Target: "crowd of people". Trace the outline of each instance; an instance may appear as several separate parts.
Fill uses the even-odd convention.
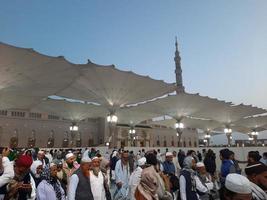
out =
[[[235,153],[226,148],[220,151],[221,167],[216,167],[216,155],[211,149],[207,150],[203,149],[202,152],[191,150],[185,152],[181,150],[161,152],[159,149],[146,151],[143,149],[137,152],[129,151],[122,149],[114,149],[111,153],[107,152],[102,154],[97,150],[93,148],[89,149],[71,149],[67,150],[59,149],[50,150],[50,151],[35,149],[26,149],[16,150],[7,148],[3,148],[1,153],[0,166],[0,200],[92,200],[221,200],[267,200],[267,152],[261,156],[259,152],[255,151],[248,152],[247,161],[240,161],[235,158]],[[240,162],[246,164],[244,171],[239,167]]]

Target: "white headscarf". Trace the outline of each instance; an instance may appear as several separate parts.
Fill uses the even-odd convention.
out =
[[[37,168],[38,166],[42,166],[44,164],[39,160],[37,160],[33,162],[30,168],[31,172],[36,176],[37,172]]]

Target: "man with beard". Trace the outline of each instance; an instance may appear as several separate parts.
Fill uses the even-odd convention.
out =
[[[209,200],[211,194],[213,197],[213,199],[218,199],[219,197],[219,193],[217,192],[218,188],[215,183],[217,182],[213,182],[211,175],[207,173],[204,163],[200,162],[199,161],[196,165],[197,176],[195,176],[196,184],[197,191],[200,199],[203,200]],[[213,191],[213,193],[210,192]]]
[[[163,171],[165,174],[172,175],[170,174],[175,175],[176,169],[175,171],[175,166],[173,162],[173,156],[172,152],[167,152],[166,155],[166,159],[163,163]]]
[[[245,169],[245,171],[249,180],[251,185],[252,191],[253,200],[266,200],[267,198],[267,193],[266,195],[267,189],[267,166],[261,163],[257,163],[257,164],[247,166]]]
[[[108,181],[104,174],[102,172],[100,168],[100,160],[98,157],[94,157],[93,159],[92,157],[92,161],[90,173],[90,180],[91,188],[94,199],[95,200],[102,200],[111,199],[111,197],[108,186]]]
[[[33,178],[30,174],[30,168],[32,164],[32,159],[30,156],[26,155],[21,155],[16,161],[14,167],[15,176],[13,180],[7,185],[7,189],[8,191],[6,197],[5,195],[5,199],[9,199],[28,200],[34,200],[36,197],[36,189],[35,182]]]
[[[117,190],[114,195],[114,199],[124,199],[127,197],[128,191],[128,183],[130,175],[130,172],[128,160],[128,153],[127,151],[123,151],[121,155],[121,159],[117,161],[115,168],[115,178],[117,189]]]
[[[69,179],[72,175],[77,169],[78,168],[75,164],[76,158],[74,154],[70,152],[71,153],[69,153],[65,156],[66,160],[63,166],[63,173],[67,176],[63,176],[64,178],[63,182],[66,183],[70,182],[69,181]]]
[[[82,158],[80,168],[74,172],[69,181],[68,196],[67,194],[68,200],[76,200],[74,199],[81,200],[94,200],[94,199],[91,188],[90,178],[90,174],[89,169],[90,171],[90,166],[91,160],[88,155]]]
[[[45,151],[41,150],[39,152],[38,150],[37,159],[37,160],[41,161],[43,165],[43,169],[45,167],[47,167],[45,166],[49,164],[49,160],[45,155]]]
[[[33,177],[35,181],[36,186],[37,188],[42,179],[41,178],[41,174],[43,170],[43,165],[41,161],[39,160],[37,160],[33,162],[30,168],[32,177]]]

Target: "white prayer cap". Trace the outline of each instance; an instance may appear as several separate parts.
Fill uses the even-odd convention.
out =
[[[98,160],[96,159],[100,160],[100,158],[96,156],[95,155],[92,159],[92,161],[94,160]]]
[[[240,194],[248,194],[252,193],[251,187],[250,185],[250,181],[244,176],[237,174],[231,173],[233,174],[228,174],[226,178],[225,185],[226,188],[231,191]]]
[[[202,162],[198,162],[196,165],[197,168],[205,167],[204,163]]]
[[[52,162],[50,163],[50,167],[56,166],[56,164]]]
[[[142,166],[146,164],[146,159],[147,158],[143,157],[139,159],[138,162],[138,166]]]
[[[173,156],[173,153],[171,152],[167,152],[166,155],[166,157],[171,156]]]
[[[83,158],[82,156],[81,162],[86,163],[90,163],[92,160],[88,157],[90,156],[84,156]]]
[[[68,152],[70,153],[66,154],[65,158],[68,159],[71,157],[75,156],[74,155],[72,152]]]

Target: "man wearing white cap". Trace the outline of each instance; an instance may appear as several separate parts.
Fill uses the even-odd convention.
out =
[[[138,160],[138,165],[137,167],[131,175],[129,179],[129,194],[128,192],[129,199],[134,200],[135,200],[135,192],[138,185],[140,183],[141,177],[142,172],[145,167],[146,162],[146,158],[144,157],[143,157]]]
[[[166,155],[166,159],[163,163],[163,172],[166,174],[171,174],[175,175],[176,169],[175,171],[175,166],[173,162],[173,156],[172,152],[167,152]]]
[[[91,188],[90,177],[90,172],[89,172],[91,160],[88,155],[82,158],[80,168],[74,172],[69,181],[68,195],[68,200],[76,200],[74,199],[81,200],[92,200],[94,199]]]
[[[49,164],[49,160],[45,155],[45,151],[41,150],[39,150],[37,156],[37,160],[41,161],[43,165],[43,168],[47,167],[45,166]]]
[[[200,200],[208,200],[211,198],[209,197],[211,193],[210,192],[214,187],[215,186],[210,175],[207,172],[204,163],[200,162],[199,161],[196,165],[197,176],[195,176],[196,184],[197,193],[198,193]],[[217,194],[217,198],[219,195],[220,194]]]
[[[225,200],[252,200],[252,191],[250,185],[250,181],[245,177],[241,175],[232,173],[234,174],[231,174],[227,175],[225,182],[225,186],[223,194]]]
[[[70,152],[65,156],[66,159],[65,163],[63,165],[63,172],[67,175],[67,179],[68,178],[76,171],[78,167],[77,168],[75,164],[74,166],[74,162],[76,161],[76,156],[71,152]]]
[[[90,178],[91,188],[94,200],[111,200],[111,196],[108,185],[108,181],[107,177],[103,174],[100,168],[100,158],[98,157],[93,157],[92,160],[91,168],[90,173]]]

